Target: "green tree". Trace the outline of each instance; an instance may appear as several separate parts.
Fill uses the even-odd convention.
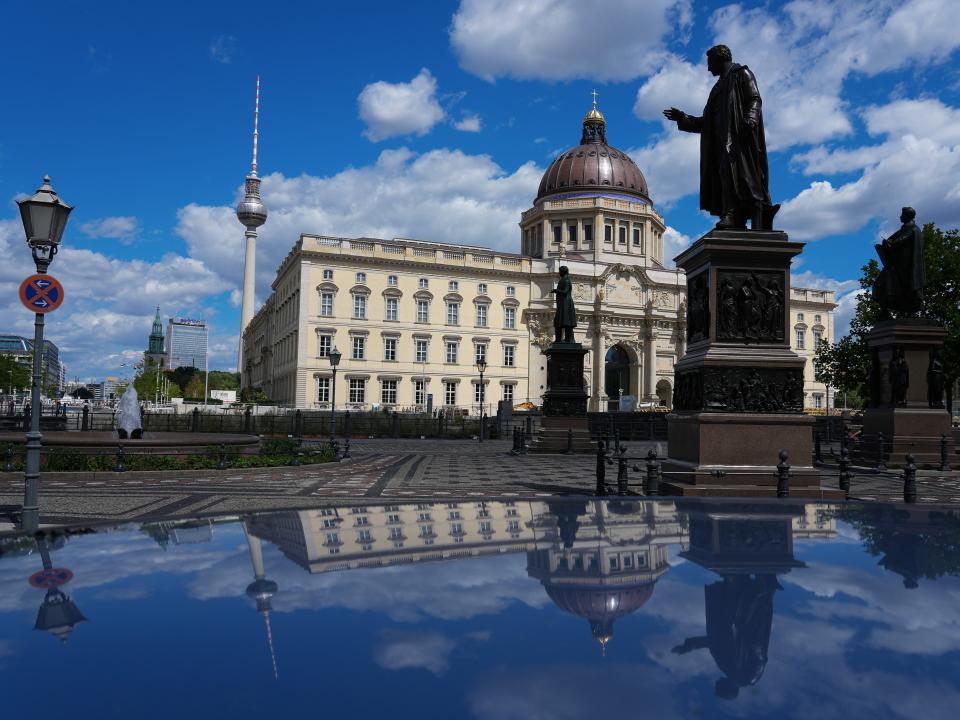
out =
[[[240,392],[239,397],[241,402],[250,403],[260,403],[269,402],[269,399],[262,389],[259,388],[247,387]]]
[[[167,372],[168,376],[172,382],[176,383],[181,389],[186,387],[194,376],[200,372],[197,368],[190,366],[182,366]]]
[[[17,361],[13,358],[9,356],[0,356],[0,386],[5,391],[30,388],[31,382],[31,369],[29,365]]]
[[[925,280],[924,315],[944,324],[948,332],[944,352],[944,370],[948,388],[947,399],[950,406],[954,385],[960,375],[960,234],[957,230],[941,231],[932,224],[926,224],[923,229],[925,248]],[[876,260],[870,260],[862,269],[860,284],[862,289],[848,335],[833,343],[822,343],[815,349],[814,366],[816,379],[850,395],[861,403],[869,397],[870,354],[866,340],[867,335],[879,318],[880,310],[870,291],[881,269]]]
[[[221,371],[210,371],[209,376],[209,390],[240,390],[240,374],[235,372]]]
[[[163,379],[163,373],[158,371],[158,364],[148,358],[138,370],[133,382],[139,398],[144,401],[148,400],[152,401],[158,395]]]
[[[184,389],[184,397],[194,399],[198,398],[202,399],[204,395],[204,386],[201,373],[197,372],[191,378]]]

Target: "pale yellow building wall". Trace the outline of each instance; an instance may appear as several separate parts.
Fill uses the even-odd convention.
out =
[[[792,288],[790,302],[790,330],[791,348],[805,360],[804,373],[804,404],[807,409],[824,409],[834,407],[833,390],[815,380],[814,358],[818,333],[822,341],[833,342],[834,334],[834,310],[836,306],[834,292],[825,290],[798,288]]]

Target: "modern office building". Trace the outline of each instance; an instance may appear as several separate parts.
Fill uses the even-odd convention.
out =
[[[182,318],[170,318],[167,327],[167,352],[166,369],[173,370],[182,366],[201,368],[206,368],[208,345],[208,327],[206,321]]]
[[[64,374],[65,370],[60,360],[60,354],[57,345],[49,340],[44,340],[44,348],[41,361],[42,383],[42,388],[55,387],[58,392],[64,388]],[[32,370],[33,356],[33,340],[24,337],[13,335],[0,335],[0,355],[10,357],[16,361],[25,365]],[[0,378],[0,385],[4,380]]]
[[[587,350],[584,381],[591,410],[672,405],[674,364],[684,355],[686,340],[686,278],[683,271],[668,268],[664,244],[665,221],[653,204],[646,179],[630,156],[607,143],[605,120],[595,105],[583,119],[580,144],[558,155],[544,174],[534,204],[519,217],[519,255],[457,244],[405,239],[349,238],[302,234],[279,267],[270,295],[243,333],[242,386],[258,388],[274,401],[299,408],[328,408],[335,397],[338,408],[369,409],[376,407],[423,408],[431,395],[433,407],[456,407],[474,413],[494,410],[499,400],[540,404],[546,384],[546,349],[553,342],[554,289],[561,265],[569,269],[578,319],[575,337]],[[832,340],[833,292],[791,287],[787,276],[780,296],[788,299],[794,349],[807,357],[805,404],[810,409],[827,406],[827,388],[813,380],[812,351],[818,339]],[[334,346],[342,352],[335,393],[328,356]],[[477,362],[487,362],[481,387]]]

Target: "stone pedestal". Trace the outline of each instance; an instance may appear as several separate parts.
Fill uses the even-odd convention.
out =
[[[543,417],[538,435],[530,447],[533,452],[561,453],[566,451],[570,442],[570,431],[573,430],[572,447],[573,452],[591,452],[593,448],[586,415],[588,398],[584,388],[584,358],[587,352],[580,343],[555,343],[543,353],[547,356],[547,389],[544,394]]]
[[[772,231],[713,231],[702,237],[675,260],[687,272],[687,351],[675,368],[674,412],[668,416],[668,456],[661,493],[686,495],[777,496],[776,466],[780,449],[789,452],[791,496],[821,498],[819,471],[812,464],[812,428],[814,419],[803,414],[803,360],[789,346],[790,263],[804,244],[790,241],[785,233]]]
[[[946,330],[933,320],[910,318],[879,322],[866,337],[871,354],[870,406],[865,410],[862,439],[852,450],[851,459],[856,463],[872,466],[877,464],[881,456],[879,433],[883,432],[882,458],[888,467],[902,467],[906,453],[913,454],[918,467],[939,467],[941,436],[947,434],[951,457],[954,444],[951,434],[951,421],[945,406],[942,388],[936,388],[936,379],[930,372],[933,355],[942,351]],[[899,367],[900,357],[906,368],[905,372]],[[904,379],[907,387],[899,389]]]

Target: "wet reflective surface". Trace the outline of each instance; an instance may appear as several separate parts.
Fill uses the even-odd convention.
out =
[[[110,528],[0,540],[0,679],[5,717],[54,708],[72,717],[280,717],[295,713],[345,717],[487,718],[886,717],[955,718],[960,691],[960,515],[932,507],[844,506],[709,501],[657,502],[552,499],[544,501],[432,503],[359,506]]]

